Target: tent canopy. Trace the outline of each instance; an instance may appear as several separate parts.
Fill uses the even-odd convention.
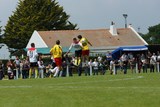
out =
[[[45,54],[50,54],[50,49],[52,48],[36,48],[38,53]],[[62,47],[63,52],[68,52],[69,47]],[[24,50],[27,51],[29,49],[25,48]],[[72,49],[71,52],[74,52],[74,49]]]
[[[125,46],[127,47],[120,47],[116,49],[113,51],[112,50],[112,55],[113,59],[119,59],[121,55],[122,52],[134,52],[143,51],[147,51],[148,49],[148,47],[144,46],[127,46],[129,47]]]

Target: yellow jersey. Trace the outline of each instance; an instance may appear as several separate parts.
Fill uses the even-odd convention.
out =
[[[89,50],[88,41],[86,38],[82,38],[80,41],[80,43],[81,43],[83,47],[82,46],[82,50]]]
[[[51,48],[50,53],[52,54],[53,58],[62,58],[62,47],[59,45],[55,45]]]

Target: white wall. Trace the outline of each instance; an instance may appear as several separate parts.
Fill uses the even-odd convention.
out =
[[[10,53],[8,49],[8,46],[5,44],[0,44],[0,46],[3,45],[4,45],[0,50],[0,60],[6,59],[5,60],[7,59],[8,61],[10,54]]]
[[[48,47],[41,37],[37,31],[34,31],[26,47],[26,48],[30,48],[31,46],[30,45],[31,43],[35,43],[35,47],[38,48],[43,48]]]

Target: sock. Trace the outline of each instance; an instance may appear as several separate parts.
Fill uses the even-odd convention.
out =
[[[58,66],[54,75],[55,78],[57,76],[59,72],[59,69]]]
[[[52,70],[51,71],[52,73],[56,72],[57,67],[56,67]]]
[[[78,63],[79,59],[77,57],[76,59],[76,64],[78,67]]]
[[[39,77],[38,76],[38,70],[39,69],[35,68],[35,78]]]
[[[32,68],[30,68],[29,73],[29,78],[31,78],[32,72]]]
[[[78,65],[80,65],[81,61],[80,57],[79,59],[78,57],[79,61],[78,59]]]

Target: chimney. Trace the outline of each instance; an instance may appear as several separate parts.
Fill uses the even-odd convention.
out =
[[[109,32],[113,35],[111,36],[117,36],[118,34],[117,35],[117,30],[115,26],[115,24],[112,20]]]

